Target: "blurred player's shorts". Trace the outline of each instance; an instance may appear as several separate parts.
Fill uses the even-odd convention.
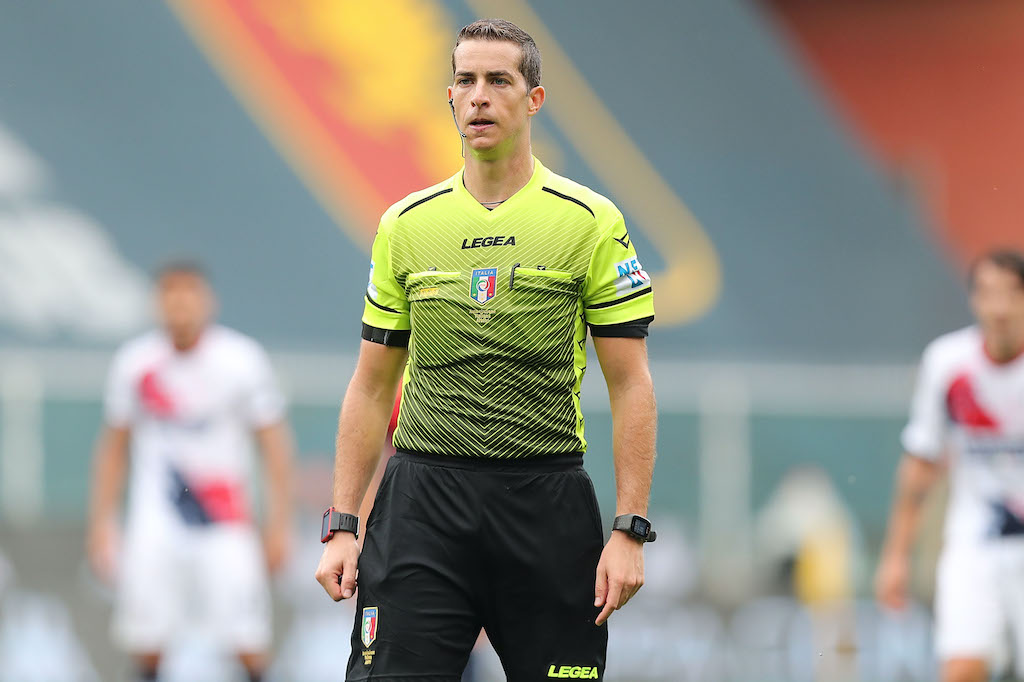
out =
[[[1024,678],[1024,580],[1024,538],[1014,537],[976,543],[950,543],[944,549],[937,568],[936,623],[936,648],[940,659],[961,658],[983,658],[996,670],[1003,668],[1009,660],[1007,633],[1010,633],[1018,677]]]
[[[201,631],[225,650],[233,652],[263,652],[269,648],[271,636],[271,609],[267,573],[258,531],[248,524],[227,523],[195,528],[180,527],[170,532],[140,532],[137,527],[126,536],[112,630],[115,642],[129,652],[155,652],[164,650],[187,628],[189,632]]]

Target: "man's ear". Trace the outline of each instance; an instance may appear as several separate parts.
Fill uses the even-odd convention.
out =
[[[543,86],[535,86],[528,94],[529,104],[528,111],[528,115],[531,116],[535,115],[540,109],[542,107],[545,100],[545,91]]]

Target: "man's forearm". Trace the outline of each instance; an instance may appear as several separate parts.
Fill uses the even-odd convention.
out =
[[[130,436],[127,430],[105,427],[96,446],[89,509],[89,518],[91,523],[100,523],[108,521],[117,513],[127,467],[127,449]]]
[[[915,538],[923,504],[937,477],[937,467],[934,463],[911,456],[905,456],[900,466],[884,549],[886,553],[904,555],[908,554]]]
[[[334,474],[333,501],[334,507],[341,513],[357,514],[379,461],[387,433],[387,426],[393,408],[396,386],[365,385],[355,376],[349,386],[342,404],[336,441],[336,453]]]
[[[284,422],[262,428],[256,433],[263,456],[268,491],[266,523],[268,527],[287,527],[291,520],[292,504],[292,481],[293,443],[291,432]]]
[[[617,495],[616,514],[647,514],[656,450],[656,438],[657,416],[653,387],[648,376],[623,388],[610,391],[613,426],[613,452]]]

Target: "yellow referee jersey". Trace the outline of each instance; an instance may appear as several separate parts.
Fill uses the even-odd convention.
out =
[[[462,171],[436,186],[407,196],[384,213],[374,243],[363,320],[363,338],[380,343],[408,346],[409,354],[394,445],[401,450],[439,455],[510,458],[585,452],[586,444],[579,394],[586,365],[586,329],[594,336],[645,336],[654,314],[651,280],[639,261],[622,216],[611,201],[585,187],[553,173],[534,158],[535,170],[528,184],[492,211],[483,206],[465,188]]]

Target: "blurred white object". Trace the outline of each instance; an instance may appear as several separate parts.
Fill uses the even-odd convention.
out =
[[[21,334],[37,338],[46,338],[68,333],[90,340],[116,340],[138,330],[148,321],[149,295],[148,279],[143,271],[122,257],[106,230],[88,216],[72,207],[60,205],[45,197],[49,176],[45,163],[0,125],[0,233],[0,302],[0,325],[9,325]]]
[[[818,467],[807,466],[793,469],[786,474],[758,515],[755,533],[759,574],[771,580],[787,577],[786,592],[794,592],[804,603],[821,604],[845,601],[852,597],[857,573],[863,560],[855,520],[826,473]],[[787,569],[792,569],[792,575],[787,575]]]
[[[72,628],[68,612],[64,604],[54,597],[26,591],[11,591],[3,601],[0,625],[0,682],[99,682],[98,675]]]
[[[160,671],[160,682],[225,682],[241,678],[240,666],[233,658],[226,655],[216,643],[216,639],[211,634],[199,629],[190,631],[175,640],[164,655]]]

